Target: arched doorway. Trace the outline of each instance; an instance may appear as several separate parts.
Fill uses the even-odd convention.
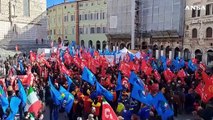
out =
[[[111,51],[115,51],[113,49],[114,44],[112,43],[111,42],[110,47]]]
[[[171,50],[170,46],[167,46],[166,49],[165,54],[166,58],[172,59],[171,58]]]
[[[84,42],[84,40],[81,40],[81,47],[85,48],[83,47],[85,47]]]
[[[176,46],[174,53],[174,59],[176,59],[176,57],[180,57],[180,49],[177,47]]]
[[[102,44],[102,50],[105,50],[106,48],[106,41],[103,41]]]
[[[92,40],[89,40],[88,44],[88,48],[92,48],[93,47],[93,43]]]
[[[190,52],[188,48],[187,47],[184,51],[184,60],[187,61],[191,58]]]
[[[131,43],[128,43],[127,45],[127,49],[131,49]]]
[[[120,44],[120,49],[123,49],[125,46],[125,44],[123,43]]]
[[[203,61],[202,60],[202,54],[201,50],[197,49],[195,52],[195,57],[198,61],[199,62]]]
[[[142,42],[142,50],[148,49],[147,48],[147,42]]]
[[[160,48],[161,52],[160,50],[160,56],[164,56],[164,46],[162,44]]]
[[[207,65],[209,66],[213,66],[213,50],[208,50],[207,53]]]
[[[155,45],[153,47],[153,57],[157,59],[158,59],[159,56],[158,51],[159,53],[158,48],[158,47],[159,46]]]
[[[100,50],[101,48],[101,44],[99,40],[96,42],[96,50]]]

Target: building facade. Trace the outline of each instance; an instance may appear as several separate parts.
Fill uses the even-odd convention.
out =
[[[135,47],[137,49],[142,49],[153,48],[153,56],[157,58],[161,55],[165,55],[168,58],[174,58],[181,55],[181,51],[183,47],[184,25],[184,16],[185,0],[127,0],[108,0],[108,5],[107,9],[108,13],[108,29],[107,36],[109,39],[110,46],[118,46],[121,50],[124,46],[131,50],[131,41],[134,37]],[[132,34],[135,36],[131,38]],[[131,32],[134,31],[134,34]]]
[[[184,49],[183,54],[184,52],[184,58],[187,59],[192,58],[190,57],[196,58],[200,61],[202,61],[208,65],[209,66],[213,66],[213,31],[212,33],[213,25],[213,0],[187,0],[186,2],[186,6],[189,8],[185,10],[185,28],[184,45]],[[199,8],[194,7],[196,6],[199,6]]]
[[[48,12],[48,35],[49,39],[57,41],[59,37],[63,40],[75,41],[80,45],[86,47],[93,47],[100,50],[105,48],[107,44],[107,38],[105,34],[106,33],[107,19],[107,1],[105,0],[88,0],[84,1],[78,0],[80,1],[71,2],[67,2],[50,7],[47,12]]]
[[[20,41],[24,42],[28,41],[29,42],[33,40],[34,43],[36,39],[47,39],[47,34],[46,29],[47,31],[46,16],[46,0],[0,0],[0,41],[5,43],[8,41]]]
[[[164,55],[168,58],[172,59],[173,58],[180,57],[183,46],[183,42],[184,24],[184,18],[185,0],[141,0],[143,1],[141,5],[142,7],[142,17],[141,21],[142,27],[141,25],[142,32],[142,36],[143,40],[142,47],[151,46],[149,47],[153,49],[153,56],[157,58],[160,56]]]

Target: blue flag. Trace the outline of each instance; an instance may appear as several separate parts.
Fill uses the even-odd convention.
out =
[[[134,55],[130,53],[129,52],[130,61],[133,61],[134,59]]]
[[[130,77],[129,80],[129,84],[130,82],[133,86],[134,85],[136,81],[141,84],[144,84],[142,80],[136,75],[134,71],[131,71]]]
[[[74,56],[74,52],[73,51],[71,43],[68,47],[69,54],[72,56]]]
[[[100,94],[104,96],[107,100],[112,101],[113,100],[113,96],[111,92],[106,89],[98,82],[96,82],[96,91]]]
[[[131,97],[147,105],[150,105],[151,98],[152,100],[151,94],[146,94],[144,86],[144,84],[141,84],[137,82],[139,81],[135,81],[133,87],[131,94]]]
[[[64,58],[65,51],[61,49],[60,52],[60,58],[62,61],[63,63],[65,59]]]
[[[185,63],[184,59],[181,58],[179,61],[179,63],[182,69],[185,65]]]
[[[19,106],[21,102],[21,101],[22,100],[17,97],[13,96],[10,101],[10,108],[11,110],[9,116],[5,119],[8,120],[14,120],[15,116],[19,110]]]
[[[119,71],[118,75],[118,79],[117,82],[116,91],[122,90],[123,88],[121,78],[121,73]]]
[[[65,103],[64,107],[66,112],[69,113],[73,105],[74,100],[74,96],[63,87],[61,85],[59,90],[62,95],[63,101],[64,99],[64,105]]]
[[[71,46],[75,47],[76,45],[76,41],[72,41],[71,44]]]
[[[73,82],[71,78],[66,74],[65,75],[66,80],[67,78],[68,86],[68,92],[70,89],[71,85]]]
[[[193,72],[197,70],[197,66],[191,61],[193,60],[189,60],[188,64],[188,68],[192,71],[193,71]]]
[[[158,94],[153,97],[152,104],[156,110],[159,116],[160,115],[162,119],[162,120],[166,120],[170,117],[174,115],[174,113],[172,109],[170,107],[167,101],[164,96],[160,91]]]
[[[160,59],[161,64],[161,68],[163,71],[167,69],[167,62],[166,64],[167,60],[165,56],[161,56]]]
[[[18,80],[19,96],[21,100],[22,107],[24,107],[26,105],[27,101],[27,95],[23,86],[20,80]]]
[[[25,71],[22,61],[20,59],[19,63],[20,69],[20,71],[23,75],[25,72]]]
[[[54,104],[59,105],[61,104],[61,100],[62,100],[61,94],[53,85],[51,81],[51,80],[50,76],[49,79],[48,83],[50,87],[50,89],[51,97],[54,102]]]
[[[7,97],[2,87],[0,85],[0,94],[1,106],[3,110],[4,113],[6,113],[6,109],[8,108],[9,104]]]
[[[151,64],[153,66],[151,67],[155,70],[158,70],[158,67],[154,61],[153,60]]]
[[[84,67],[82,75],[82,79],[91,84],[92,85],[94,85],[97,80],[94,74],[86,67]]]

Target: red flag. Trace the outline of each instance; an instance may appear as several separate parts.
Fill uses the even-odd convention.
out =
[[[198,67],[204,71],[206,71],[206,65],[202,63],[201,63],[198,65],[200,66]]]
[[[172,74],[172,71],[169,69],[168,69],[163,72],[165,79],[167,82],[168,83],[170,83],[175,76],[173,72]]]
[[[202,82],[201,80],[201,83],[196,87],[195,92],[199,94],[201,96],[201,100],[206,103],[207,102],[212,98],[213,98],[213,80],[212,82],[213,78],[212,77],[212,80],[208,80],[204,82],[205,81]]]
[[[207,74],[207,73],[203,71],[202,74],[202,78],[204,82],[207,82],[210,78]]]
[[[118,117],[117,116],[110,105],[105,101],[103,101],[102,104],[102,120],[118,120]]]
[[[30,74],[26,75],[18,75],[18,77],[22,82],[23,85],[29,86],[33,84],[34,76],[31,72]]]
[[[119,69],[125,76],[129,77],[131,72],[130,69],[130,65],[126,63],[122,62],[121,64],[120,62],[120,68]]]
[[[64,55],[64,61],[65,59],[64,63],[67,65],[70,65],[72,62],[72,58],[70,54],[66,51]]]
[[[157,70],[154,70],[154,76],[157,81],[160,82],[161,78],[161,77]]]
[[[197,59],[196,58],[192,58],[192,62],[195,64],[197,64]]]
[[[147,65],[146,61],[144,60],[143,59],[141,68],[144,73],[148,76],[151,75],[152,71],[152,67]]]
[[[71,75],[71,72],[68,70],[67,69],[64,65],[65,64],[61,64],[61,65],[60,69],[63,74]]]
[[[30,61],[31,63],[36,61],[36,54],[34,52],[30,51]]]
[[[177,73],[177,77],[181,78],[185,78],[186,76],[186,74],[184,70],[182,69]]]

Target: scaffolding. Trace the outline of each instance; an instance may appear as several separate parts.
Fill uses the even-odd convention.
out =
[[[144,34],[145,35],[149,34],[151,36],[156,37],[154,36],[159,37],[173,36],[175,37],[179,36],[183,36],[184,15],[184,9],[185,7],[184,0],[141,0],[143,1],[142,10],[142,15],[143,19],[141,19],[142,27],[141,29]]]

